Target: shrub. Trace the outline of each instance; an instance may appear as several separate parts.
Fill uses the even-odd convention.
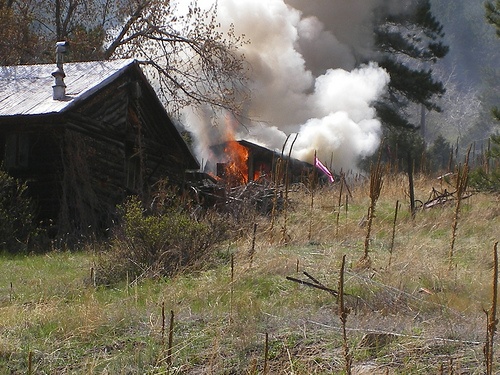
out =
[[[470,185],[478,191],[493,192],[500,193],[500,135],[491,135],[491,148],[486,154],[488,166],[483,165],[472,171],[470,178]]]
[[[32,201],[27,194],[27,186],[10,176],[5,171],[0,168],[0,250],[12,253],[21,252],[25,252],[29,250],[29,245],[34,242],[33,240],[38,234],[37,227],[35,221],[35,207]]]
[[[428,161],[431,171],[440,172],[447,170],[450,160],[450,156],[452,152],[452,147],[448,141],[440,134],[434,141],[432,145],[428,150],[428,156],[427,154]]]
[[[97,281],[101,284],[111,284],[128,278],[132,280],[136,278],[170,276],[180,271],[198,267],[203,261],[208,259],[216,245],[228,237],[228,224],[221,216],[215,213],[209,213],[200,221],[196,220],[190,216],[187,210],[176,204],[161,209],[147,210],[137,197],[132,197],[119,207],[121,221],[115,229],[113,238],[110,243],[110,249],[99,257],[96,269]]]

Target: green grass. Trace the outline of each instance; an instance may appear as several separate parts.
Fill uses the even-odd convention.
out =
[[[343,373],[341,332],[335,297],[323,291],[288,281],[286,276],[309,280],[301,271],[306,271],[328,287],[336,289],[341,258],[346,253],[347,267],[345,279],[346,305],[352,309],[347,322],[349,343],[354,355],[354,369],[371,368],[372,373],[409,374],[438,373],[442,363],[447,374],[451,360],[455,370],[470,374],[483,373],[482,343],[485,333],[484,309],[489,307],[493,242],[500,237],[500,215],[495,196],[477,195],[468,201],[460,215],[454,258],[450,270],[448,255],[454,206],[450,205],[418,212],[414,221],[409,214],[401,179],[385,181],[373,225],[370,249],[371,269],[357,269],[356,265],[363,252],[365,228],[359,225],[368,205],[367,186],[354,186],[347,215],[342,210],[338,228],[332,208],[338,200],[338,190],[326,190],[316,197],[313,216],[309,215],[310,196],[299,192],[291,194],[293,212],[288,215],[287,230],[289,241],[286,246],[279,243],[284,216],[278,217],[272,234],[265,218],[260,219],[252,265],[248,257],[253,221],[244,225],[242,238],[222,246],[213,265],[204,269],[170,278],[124,282],[108,287],[94,287],[90,281],[91,270],[96,259],[93,251],[51,252],[45,255],[0,255],[0,374],[27,374],[30,354],[33,374],[240,374],[263,373],[265,334],[269,335],[269,373],[320,374]],[[371,332],[398,334],[396,339],[374,350],[361,347],[362,337]],[[388,264],[395,200],[401,201],[391,265]],[[167,348],[170,311],[174,312],[174,336],[171,368],[167,366]],[[435,181],[421,179],[416,182],[416,196],[424,200]],[[234,279],[231,284],[230,254],[234,255]],[[162,305],[166,316],[163,324]]]

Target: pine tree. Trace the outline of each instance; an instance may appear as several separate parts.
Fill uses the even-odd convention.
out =
[[[471,177],[471,186],[481,191],[500,192],[500,134],[495,134],[490,137],[490,147],[486,154],[486,159],[484,164],[472,172]],[[495,2],[489,1],[485,3],[486,15],[486,20],[495,27],[497,36],[500,37],[500,0],[496,0]],[[496,107],[491,110],[495,119],[496,118],[500,122],[500,107]]]
[[[430,167],[432,171],[445,171],[449,165],[450,159],[451,154],[453,149],[449,142],[441,135],[437,136],[432,145],[427,152],[427,157]]]
[[[408,12],[380,17],[375,28],[375,45],[380,54],[379,65],[388,71],[391,78],[386,95],[375,105],[379,117],[383,123],[386,135],[390,143],[395,142],[399,147],[393,144],[393,149],[399,149],[397,159],[406,159],[408,148],[413,149],[413,145],[421,145],[422,141],[415,131],[420,126],[413,123],[408,114],[412,106],[421,106],[427,110],[441,111],[440,107],[435,103],[435,99],[441,97],[445,92],[443,84],[434,78],[431,66],[446,55],[449,49],[442,41],[444,35],[442,26],[431,12],[430,0],[421,0]],[[382,8],[379,14],[385,13]]]
[[[487,21],[494,26],[495,26],[496,30],[497,36],[500,37],[500,0],[496,0],[495,2],[491,1],[486,2],[485,4]]]
[[[474,170],[470,176],[470,185],[474,188],[480,191],[496,192],[500,192],[500,135],[492,135],[489,140],[491,140],[490,147],[486,154],[486,159],[484,165]]]
[[[495,2],[489,1],[485,3],[486,13],[486,17],[487,21],[495,27],[497,36],[500,37],[500,0],[496,0]],[[500,121],[500,107],[496,107],[492,110],[495,118]]]

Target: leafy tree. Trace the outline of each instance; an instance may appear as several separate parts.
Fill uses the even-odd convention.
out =
[[[0,0],[0,65],[11,65],[32,62],[37,62],[36,56],[40,51],[39,38],[30,26],[34,22],[32,13],[31,15],[30,1],[18,2],[14,0],[5,1]]]
[[[425,144],[421,136],[416,132],[403,128],[399,128],[395,127],[389,132],[386,131],[385,144],[386,142],[386,150],[383,156],[385,160],[389,160],[393,163],[397,163],[399,168],[406,170],[408,161],[410,162],[415,170],[422,170],[422,161],[424,160],[425,150]]]
[[[426,115],[426,141],[432,141],[441,135],[446,139],[453,142],[459,141],[462,148],[467,149],[470,144],[476,140],[483,138],[484,134],[474,139],[470,129],[474,128],[479,121],[482,113],[482,102],[479,92],[469,87],[459,87],[458,83],[450,78],[446,83],[446,94],[438,102],[443,109],[442,113],[431,112]]]
[[[415,106],[422,106],[429,110],[441,111],[441,109],[435,102],[435,98],[442,96],[445,91],[443,84],[434,78],[433,71],[429,66],[435,63],[446,55],[449,48],[441,41],[444,36],[441,25],[432,14],[430,0],[420,0],[410,12],[393,15],[381,9],[380,14],[385,14],[377,22],[375,29],[375,45],[380,53],[379,65],[387,70],[391,77],[387,93],[376,105],[377,112],[384,125],[387,139],[402,142],[401,146],[410,147],[421,143],[420,137],[415,131],[419,126],[411,122],[409,112]],[[399,146],[398,158],[407,159],[409,150]],[[393,144],[393,149],[398,148]],[[412,155],[414,159],[418,155]]]
[[[217,7],[202,9],[196,1],[186,2],[163,0],[123,0],[119,1],[99,0],[52,0],[36,1],[10,0],[7,5],[10,13],[6,16],[10,20],[25,14],[23,19],[27,29],[21,33],[26,40],[24,48],[31,49],[34,45],[27,37],[33,34],[40,38],[36,42],[37,46],[43,45],[44,49],[34,48],[35,54],[22,62],[54,61],[54,41],[64,39],[70,42],[70,61],[78,61],[136,57],[159,86],[159,92],[172,113],[188,105],[208,104],[215,108],[239,111],[239,99],[244,98],[245,67],[243,57],[237,53],[237,47],[244,41],[232,32],[222,33],[216,20]],[[19,63],[21,58],[3,62]]]

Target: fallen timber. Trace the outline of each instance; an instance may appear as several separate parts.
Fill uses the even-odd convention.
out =
[[[275,186],[269,183],[264,182],[252,181],[246,184],[233,187],[227,186],[223,181],[206,174],[197,173],[197,178],[189,179],[188,184],[189,191],[194,200],[197,204],[206,208],[214,207],[221,210],[231,212],[236,212],[243,206],[250,206],[255,208],[259,212],[263,214],[270,214],[274,206],[277,211],[282,210],[284,206],[284,187],[280,186]]]
[[[433,188],[430,195],[428,200],[425,202],[421,202],[421,209],[428,209],[433,208],[437,206],[441,206],[449,202],[453,201],[457,199],[457,191],[450,192],[446,189],[442,192],[438,191],[437,189]],[[461,199],[466,199],[472,196],[474,194],[471,192],[467,192],[462,195]]]

